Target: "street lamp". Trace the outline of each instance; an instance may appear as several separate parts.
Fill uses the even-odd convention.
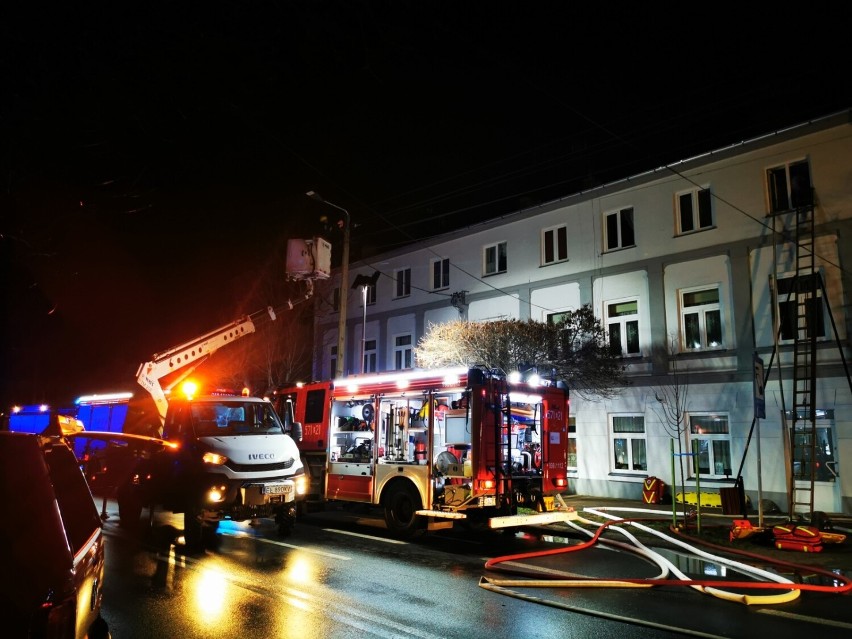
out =
[[[376,270],[372,276],[361,275],[357,275],[351,288],[356,289],[360,286],[362,291],[363,315],[362,326],[361,369],[362,375],[365,371],[366,365],[366,311],[369,287],[375,287],[380,272]]]
[[[322,198],[316,191],[307,191],[306,196],[344,212],[344,225],[343,250],[341,266],[341,273],[339,309],[338,337],[335,378],[341,378],[344,373],[345,336],[346,332],[347,311],[349,255],[350,231],[350,216],[347,210]]]

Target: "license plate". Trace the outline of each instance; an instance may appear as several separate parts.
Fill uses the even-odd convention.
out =
[[[287,494],[293,491],[293,485],[290,483],[277,483],[275,484],[261,484],[261,490],[262,494],[268,495]]]
[[[483,506],[487,507],[496,505],[496,496],[494,495],[485,495],[483,501]]]
[[[554,504],[555,498],[552,496],[543,496],[543,500],[546,511],[552,511],[554,508]]]

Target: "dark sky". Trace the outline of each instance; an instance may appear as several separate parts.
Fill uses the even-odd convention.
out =
[[[251,283],[282,267],[286,239],[321,235],[320,214],[333,212],[303,195],[310,189],[351,212],[353,258],[490,218],[849,107],[848,46],[840,15],[743,16],[714,8],[711,16],[679,4],[655,15],[638,3],[628,12],[610,4],[596,11],[574,2],[214,1],[199,3],[39,3],[0,9],[2,168],[0,236],[4,281],[0,391],[3,410],[13,402],[62,401],[84,393],[134,387],[136,366],[151,355],[257,309]]]

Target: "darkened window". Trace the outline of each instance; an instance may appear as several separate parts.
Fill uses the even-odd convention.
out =
[[[434,290],[448,288],[450,284],[449,271],[449,258],[444,258],[442,259],[432,260],[431,264],[432,276],[431,288]]]
[[[776,167],[767,170],[767,185],[769,196],[770,212],[775,213],[812,205],[813,201],[813,192],[808,163],[806,159]]]
[[[638,300],[626,300],[618,302],[608,303],[606,307],[606,314],[607,330],[609,335],[610,345],[626,356],[640,355],[638,323]]]
[[[567,227],[563,225],[542,230],[542,265],[550,264],[567,260]]]
[[[413,367],[413,358],[412,335],[410,334],[396,336],[394,342],[394,368],[397,370],[409,369]]]
[[[713,221],[710,189],[697,189],[679,194],[677,198],[679,227],[677,232],[681,234],[712,227]]]
[[[411,268],[406,268],[404,269],[395,270],[395,298],[408,297],[411,291]]]
[[[802,274],[798,278],[791,276],[777,279],[777,293],[780,324],[780,340],[795,340],[800,326],[806,329],[800,337],[810,337],[815,334],[819,338],[825,337],[825,317],[820,274]],[[803,316],[800,322],[800,312]]]
[[[491,275],[501,273],[505,273],[507,269],[507,242],[500,242],[484,247],[484,266],[483,271],[484,275]]]
[[[309,390],[306,396],[305,415],[305,423],[322,423],[324,418],[324,410],[326,403],[326,393],[325,389]]]
[[[634,246],[635,240],[633,213],[633,208],[629,207],[616,211],[605,214],[605,241],[607,250],[612,250]]]
[[[364,351],[363,358],[364,365],[363,372],[376,372],[377,368],[377,343],[375,339],[371,340],[366,340],[363,347]]]

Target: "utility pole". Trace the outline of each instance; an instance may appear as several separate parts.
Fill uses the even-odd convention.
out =
[[[339,289],[339,313],[336,367],[333,378],[341,378],[344,374],[344,363],[347,311],[349,256],[350,232],[350,214],[346,209],[324,199],[316,191],[307,191],[306,196],[344,212],[343,241],[343,250],[341,266],[341,279]]]

